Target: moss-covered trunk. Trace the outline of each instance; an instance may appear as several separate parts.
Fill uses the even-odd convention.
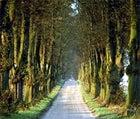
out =
[[[97,52],[94,48],[92,51],[91,62],[91,92],[90,92],[93,97],[96,98],[99,96],[100,90],[100,84],[98,72],[99,72],[100,67],[99,64],[100,66],[100,61],[98,61],[98,57],[99,58],[97,54]]]
[[[140,83],[140,78],[139,80],[140,74],[140,67],[139,69],[140,65],[140,40],[139,42],[140,36],[140,17],[139,13],[140,11],[140,7],[139,7],[140,5],[138,1],[137,2],[132,0],[130,0],[131,16],[131,23],[130,38],[129,42],[130,52],[130,64],[127,69],[127,70],[129,77],[128,93],[127,98],[126,106],[129,107],[132,105],[136,105],[135,106],[140,103],[140,89],[139,91]]]
[[[20,82],[24,76],[23,77],[23,73],[21,73],[23,70],[23,64],[22,60],[23,56],[25,35],[25,14],[23,9],[24,5],[21,5],[19,1],[20,6],[15,3],[15,0],[12,0],[8,2],[8,11],[9,21],[11,28],[11,34],[10,39],[13,40],[12,45],[12,49],[11,51],[13,55],[11,55],[11,56],[13,60],[13,64],[11,69],[10,70],[9,81],[10,87],[10,91],[12,91],[14,95],[14,99],[16,100],[20,98],[22,101],[22,86],[19,84],[22,82]]]
[[[0,67],[1,81],[1,85],[0,94],[2,91],[9,90],[9,80],[10,70],[12,66],[13,57],[11,56],[13,56],[12,49],[12,40],[9,36],[13,35],[11,34],[12,26],[12,22],[10,21],[9,14],[7,11],[7,7],[8,9],[10,5],[9,5],[8,1],[1,1],[0,4],[1,4],[0,9]]]
[[[121,77],[120,77],[121,75],[120,74],[123,67],[122,66],[122,54],[123,46],[122,42],[124,39],[116,32],[121,32],[123,26],[120,22],[119,15],[118,17],[117,10],[119,9],[119,5],[118,7],[115,2],[110,1],[108,4],[108,24],[109,22],[108,31],[108,42],[105,49],[104,63],[101,65],[105,65],[103,67],[103,72],[105,72],[104,76],[105,78],[105,91],[106,89],[105,103],[119,103],[119,99],[116,98],[120,89],[119,84]]]
[[[34,52],[34,46],[33,42],[34,38],[33,40],[35,33],[35,27],[33,23],[33,18],[31,15],[30,19],[29,32],[29,42],[28,49],[27,62],[28,60],[27,66],[27,70],[28,74],[27,78],[25,82],[26,85],[24,87],[24,92],[25,90],[24,96],[24,100],[30,103],[32,102],[32,98],[33,94],[32,95],[33,89],[34,75],[34,69],[35,67],[33,66],[34,62],[33,63],[34,59],[33,61],[34,55],[33,56]]]

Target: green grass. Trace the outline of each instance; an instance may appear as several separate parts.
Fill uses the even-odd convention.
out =
[[[62,79],[58,84],[47,97],[43,99],[34,106],[29,108],[29,109],[24,111],[20,111],[17,113],[12,114],[8,114],[4,116],[1,116],[0,114],[0,119],[38,119],[44,111],[45,111],[49,108],[52,103],[53,99],[54,100],[58,93],[60,89],[64,82]]]
[[[132,119],[130,118],[121,116],[120,114],[119,116],[115,110],[110,110],[109,108],[101,106],[97,101],[97,99],[93,99],[88,93],[87,94],[81,85],[81,88],[84,100],[85,100],[85,102],[89,107],[94,114],[101,119]]]

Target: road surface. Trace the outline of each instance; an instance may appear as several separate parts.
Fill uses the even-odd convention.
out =
[[[96,119],[96,118],[91,112],[88,108],[86,104],[84,103],[81,92],[80,93],[80,88],[77,82],[78,81],[76,81],[72,79],[68,79],[70,80],[66,81],[64,85],[61,89],[56,99],[53,103],[51,107],[41,118],[42,119]]]

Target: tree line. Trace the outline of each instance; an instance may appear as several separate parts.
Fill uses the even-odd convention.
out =
[[[83,50],[79,50],[80,62],[79,72],[78,79],[81,80],[86,90],[95,98],[99,97],[103,104],[103,105],[116,104],[125,104],[126,107],[131,109],[138,108],[140,103],[140,82],[139,78],[140,67],[139,69],[140,61],[140,19],[140,1],[138,0],[90,0],[85,1],[83,0],[78,0],[79,6],[79,14],[78,18],[80,22],[79,27],[81,30],[81,38],[83,42],[79,47]],[[123,75],[125,71],[129,77],[128,82],[128,90],[127,95],[125,98],[120,86],[121,78]],[[127,49],[129,52],[128,54],[130,58],[128,59],[130,62],[129,66],[127,67],[124,65],[125,53]]]
[[[58,80],[64,78],[65,74],[65,69],[63,61],[63,57],[63,52],[64,46],[61,39],[63,31],[60,29],[63,29],[62,25],[62,21],[66,21],[61,18],[66,16],[66,12],[62,13],[65,9],[68,13],[71,8],[66,6],[72,3],[70,1],[56,0],[1,0],[0,3],[0,112],[7,111],[5,110],[9,111],[7,105],[17,105],[23,102],[24,105],[29,104],[34,104],[41,99],[47,95],[56,84]]]

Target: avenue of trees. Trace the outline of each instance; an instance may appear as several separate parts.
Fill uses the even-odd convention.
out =
[[[5,106],[8,103],[12,103],[13,105],[17,105],[21,103],[34,104],[41,99],[46,96],[60,79],[66,79],[72,75],[81,82],[87,92],[91,94],[93,98],[99,98],[99,99],[105,107],[110,104],[122,104],[129,108],[138,108],[140,101],[140,0],[1,0],[0,3],[0,112],[4,109],[9,109]],[[128,83],[128,91],[126,97],[120,85],[121,79],[125,72],[126,72],[129,78]],[[126,59],[125,56],[126,51],[128,51],[129,59],[130,64],[126,67],[124,63]]]

